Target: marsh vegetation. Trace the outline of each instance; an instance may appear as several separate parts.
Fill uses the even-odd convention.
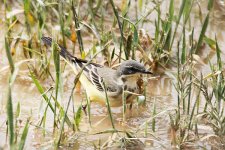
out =
[[[95,0],[51,0],[47,1],[41,0],[0,0],[0,139],[0,149],[147,149],[225,149],[225,97],[224,56],[225,16],[225,5],[223,0]],[[51,37],[75,56],[84,59],[110,67],[115,69],[122,61],[133,59],[141,62],[155,74],[151,76],[144,76],[144,95],[135,100],[132,106],[125,103],[119,107],[110,107],[107,98],[105,104],[90,102],[84,90],[78,81],[80,75],[76,76],[70,66],[60,57],[57,47],[46,47],[40,39],[44,36]]]

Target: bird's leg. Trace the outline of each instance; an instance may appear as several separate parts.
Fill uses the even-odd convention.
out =
[[[83,105],[82,103],[82,109],[86,116],[87,116],[87,112],[86,107],[87,109],[87,104]]]
[[[133,102],[131,102],[129,106],[129,110],[131,110],[133,106]]]

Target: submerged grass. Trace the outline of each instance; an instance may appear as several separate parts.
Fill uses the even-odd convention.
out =
[[[209,87],[206,85],[209,84],[208,81],[200,82],[202,81],[198,79],[199,84],[200,83],[199,87],[201,90],[206,100],[206,106],[205,104],[204,114],[205,112],[207,116],[209,116],[212,121],[209,121],[209,122],[213,127],[213,129],[216,134],[217,135],[221,137],[221,141],[224,142],[225,142],[224,136],[225,132],[224,126],[225,126],[224,106],[224,94],[225,88],[224,84],[225,80],[224,76],[222,72],[221,49],[220,51],[220,49],[217,42],[217,39],[215,39],[216,43],[217,65],[216,63],[216,66],[211,65],[212,77],[211,75],[212,82],[210,83],[212,88],[212,90],[209,94]]]
[[[32,72],[30,72],[31,77],[37,88],[42,95],[42,96],[46,102],[47,104],[50,108],[53,113],[54,114],[56,110],[55,109],[52,104],[49,98],[48,98],[44,89],[41,85],[40,83],[36,78]],[[63,108],[54,97],[53,99],[56,105],[56,109],[57,108],[64,113],[64,109]],[[66,120],[67,125],[71,128],[73,128],[72,124],[68,116],[66,114],[65,122]]]

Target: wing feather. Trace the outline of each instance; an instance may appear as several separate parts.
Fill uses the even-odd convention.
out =
[[[85,63],[78,63],[77,61],[76,65],[77,63],[77,67],[79,67],[79,69],[83,68],[84,65],[83,73],[85,74],[85,75],[91,82],[99,91],[104,91],[103,84],[102,85],[103,79],[101,76],[100,77],[97,71],[97,67],[98,67],[100,66],[96,66],[92,64],[85,65],[87,64]]]

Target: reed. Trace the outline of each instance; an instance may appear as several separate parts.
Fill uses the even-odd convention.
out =
[[[155,132],[156,130],[155,131],[156,125],[156,118],[153,118],[152,121],[152,131]],[[153,106],[153,110],[152,115],[155,116],[156,114],[156,100],[154,100]]]
[[[18,68],[15,72],[15,67],[13,62],[12,55],[10,49],[10,42],[8,40],[9,37],[5,37],[5,48],[7,56],[8,61],[10,66],[11,73],[8,80],[7,95],[7,106],[6,104],[7,112],[7,130],[8,128],[7,134],[9,131],[9,143],[10,149],[12,149],[14,148],[15,136],[14,121],[13,108],[12,91],[13,84],[17,75],[18,71]],[[7,9],[6,2],[7,1],[4,1],[5,5],[5,9]],[[6,34],[9,36],[9,33]],[[6,14],[6,11],[5,12]]]
[[[120,21],[117,9],[116,8],[113,0],[110,0],[110,3],[113,9],[114,14],[116,18],[119,28],[121,36],[120,39],[120,47],[119,58],[119,62],[121,62],[122,53],[124,44],[124,36],[123,32],[122,23]],[[125,53],[125,58],[128,59],[128,56],[126,51],[124,51]]]
[[[86,97],[86,103],[88,111],[88,118],[89,124],[91,127],[91,104],[90,99],[87,94],[88,93],[85,93]]]
[[[59,136],[56,142],[57,142],[57,147],[61,146],[60,145],[61,140],[63,131],[64,131],[64,124],[66,120],[67,114],[69,107],[70,104],[72,99],[72,95],[73,95],[76,84],[75,83],[72,89],[71,94],[69,98],[69,100],[67,104],[66,110],[63,115],[63,118],[61,122],[60,127]],[[76,125],[76,127],[79,125],[77,119],[79,118],[81,117],[79,116],[78,118],[76,114],[76,118],[77,120],[75,121]],[[79,113],[80,114],[79,112],[81,112],[79,110],[81,109],[78,109],[77,114]]]
[[[78,40],[80,52],[80,54],[82,54],[84,50],[83,41],[82,39],[80,27],[79,20],[75,7],[74,0],[71,0],[71,6],[73,14],[74,22],[75,22],[75,26],[77,30],[76,29],[76,33]]]
[[[29,123],[29,119],[28,119],[23,130],[19,145],[18,149],[21,150],[23,150],[25,145],[25,141],[26,141],[29,129],[29,125],[30,127]]]
[[[49,98],[48,98],[44,89],[40,83],[36,78],[32,72],[30,72],[31,77],[38,90],[46,102],[47,104],[50,108],[53,113],[54,114],[56,110],[55,109],[52,104]],[[57,108],[62,111],[64,112],[64,111],[62,107],[54,97],[53,98],[54,102],[55,100],[56,108]],[[68,116],[66,114],[66,116],[65,120],[68,126],[72,128],[73,127],[71,122]]]
[[[172,38],[172,39],[169,50],[171,50],[172,47],[174,42],[175,36],[177,32],[178,26],[180,22],[181,18],[185,8],[187,6],[187,2],[189,1],[183,0],[182,1],[179,11],[178,16],[178,17],[176,21],[176,24]],[[173,3],[173,0],[171,0],[171,3]],[[172,8],[170,9],[175,9],[171,6]],[[173,10],[170,11],[173,12]]]
[[[9,83],[8,89],[7,100],[7,121],[9,132],[9,144],[11,149],[13,149],[14,145],[14,140],[15,136],[14,131],[14,121],[13,110],[12,95],[12,82],[10,78]]]
[[[203,39],[205,35],[209,21],[209,13],[208,13],[204,21],[200,35],[198,41],[195,52],[196,54],[202,45]]]
[[[110,104],[107,93],[105,83],[103,82],[104,89],[106,98],[106,104],[109,115],[111,123],[113,130],[115,130],[114,120],[113,119],[111,109]]]
[[[59,90],[60,88],[60,84],[61,86],[60,81],[61,74],[60,69],[60,55],[58,49],[58,47],[54,42],[52,47],[53,49],[52,53],[53,51],[53,56],[54,62],[56,73],[55,88],[55,99],[57,102],[58,103],[59,103],[58,101],[58,97],[60,90]],[[55,109],[54,114],[54,127],[55,129],[57,123],[56,116],[57,118],[56,109],[57,109],[56,102],[55,101],[54,111]]]

